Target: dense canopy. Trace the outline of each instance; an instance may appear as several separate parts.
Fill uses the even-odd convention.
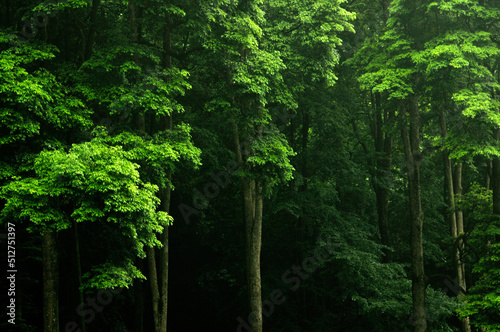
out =
[[[500,1],[494,0],[109,0],[0,0],[0,234],[5,274],[1,298],[5,309],[0,328],[6,331],[70,332],[293,331],[500,331]]]

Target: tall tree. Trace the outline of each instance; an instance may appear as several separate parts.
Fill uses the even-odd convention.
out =
[[[425,292],[427,284],[424,268],[423,243],[422,233],[423,221],[421,194],[420,168],[423,156],[420,143],[421,127],[420,108],[422,107],[420,97],[421,92],[422,76],[415,68],[411,57],[412,53],[420,51],[424,45],[426,35],[422,29],[425,19],[425,2],[393,1],[390,6],[387,27],[375,46],[378,52],[371,57],[372,61],[367,65],[368,72],[359,78],[362,85],[371,89],[374,93],[385,92],[390,99],[396,100],[395,105],[398,109],[399,123],[407,173],[410,214],[409,227],[410,231],[411,269],[413,304],[413,310],[415,317],[414,331],[425,331],[427,328],[425,302]]]

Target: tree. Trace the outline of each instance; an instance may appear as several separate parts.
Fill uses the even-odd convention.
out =
[[[101,288],[128,287],[134,278],[143,276],[129,261],[135,255],[144,257],[143,245],[160,245],[154,235],[171,221],[167,214],[155,211],[159,201],[154,194],[158,188],[148,183],[142,183],[139,178],[138,166],[127,159],[124,152],[120,148],[110,147],[98,141],[73,146],[68,153],[59,150],[41,153],[35,161],[34,170],[36,177],[18,178],[2,188],[2,197],[7,202],[2,212],[3,218],[12,217],[31,222],[27,229],[43,234],[44,282],[44,309],[46,320],[43,328],[47,331],[59,331],[58,304],[58,269],[55,233],[71,226],[72,222],[88,222],[105,221],[116,224],[116,231],[124,235],[123,240],[128,242],[130,250],[128,257],[114,257],[115,261],[105,262],[123,272],[123,278],[117,278],[108,267],[103,274],[97,275],[91,283],[91,287]]]

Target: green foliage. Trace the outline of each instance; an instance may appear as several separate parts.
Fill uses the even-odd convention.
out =
[[[429,326],[432,331],[455,331],[447,322],[447,320],[454,316],[455,312],[464,305],[457,298],[449,297],[446,293],[441,290],[436,290],[430,287],[426,288],[426,306],[427,310],[426,314]]]
[[[293,178],[293,171],[294,169],[290,162],[290,157],[294,156],[295,154],[286,141],[285,137],[276,130],[278,129],[270,129],[273,131],[267,132],[252,143],[250,147],[251,153],[247,160],[249,167],[250,174],[257,174],[255,176],[262,179],[271,187],[281,182],[285,182]]]
[[[473,227],[468,243],[474,249],[474,265],[472,271],[476,281],[473,287],[470,288],[465,298],[465,306],[461,308],[458,312],[463,317],[469,316],[473,325],[488,331],[497,331],[500,327],[500,322],[498,319],[498,313],[500,309],[500,246],[496,240],[500,234],[500,223],[497,216],[492,214],[491,198],[491,191],[486,191],[477,184],[473,186],[468,194],[464,195],[462,202],[462,207],[469,217]]]
[[[110,263],[106,263],[92,268],[91,272],[86,273],[82,277],[83,280],[82,289],[102,289],[123,288],[121,287],[129,288],[129,286],[133,284],[134,279],[146,279],[142,272],[138,269],[129,261],[124,261],[121,266],[117,266]]]
[[[471,317],[471,323],[475,326],[483,329],[487,331],[497,331],[500,327],[500,323],[498,315],[500,308],[500,246],[497,242],[489,246],[486,256],[481,258],[479,262],[472,271],[480,275],[479,279],[469,292],[465,298],[466,305],[463,309],[459,311],[460,315],[464,317],[467,316]],[[500,235],[500,229],[497,224],[491,228],[490,232],[496,236]]]
[[[59,150],[42,152],[35,162],[34,169],[36,177],[20,179],[15,179],[2,189],[2,198],[7,201],[2,213],[3,217],[13,216],[31,222],[28,229],[42,233],[48,230],[60,230],[70,227],[72,220],[79,222],[88,222],[105,221],[118,224],[121,235],[133,239],[136,246],[132,250],[139,256],[144,256],[143,246],[160,245],[154,234],[159,232],[171,222],[171,217],[164,212],[155,211],[159,201],[155,194],[159,187],[141,181],[138,170],[139,166],[128,159],[126,154],[121,147],[109,146],[99,141],[94,141],[75,145],[67,153]]]
[[[100,50],[89,60],[85,62],[79,70],[77,89],[88,101],[109,106],[111,115],[117,115],[128,118],[131,109],[135,113],[142,113],[158,115],[170,115],[176,112],[183,112],[183,107],[176,101],[175,97],[184,95],[191,86],[187,81],[189,75],[187,71],[174,67],[163,70],[160,66],[160,58],[155,54],[155,50],[150,47],[139,45],[120,45]],[[135,61],[140,61],[148,64],[143,67],[138,65]]]
[[[127,1],[66,0],[54,2],[7,1],[0,9],[0,196],[2,225],[9,221],[32,231],[21,240],[38,249],[39,234],[49,230],[58,231],[58,248],[62,264],[70,264],[74,250],[68,228],[78,225],[84,291],[129,287],[148,273],[133,265],[145,256],[144,246],[160,247],[157,235],[182,216],[174,207],[168,215],[158,199],[170,188],[173,203],[200,203],[195,190],[217,183],[218,191],[203,211],[197,208],[197,223],[176,223],[170,234],[172,249],[171,290],[172,330],[199,330],[198,322],[210,323],[203,330],[233,330],[234,318],[246,312],[244,278],[240,194],[235,175],[261,180],[265,188],[262,263],[263,295],[277,288],[285,291],[286,300],[264,321],[269,330],[281,331],[391,331],[411,329],[411,297],[409,267],[407,188],[399,138],[401,126],[408,124],[397,116],[411,96],[419,96],[422,150],[428,149],[421,163],[425,266],[432,286],[453,272],[447,254],[456,245],[449,238],[443,194],[442,150],[450,150],[450,158],[464,162],[464,195],[455,202],[465,217],[465,256],[470,293],[464,298],[451,298],[429,286],[426,295],[429,330],[450,331],[457,328],[452,314],[457,309],[478,327],[498,331],[500,250],[498,220],[491,214],[491,192],[470,183],[482,175],[484,160],[500,155],[494,133],[500,125],[499,110],[498,51],[500,9],[495,1],[459,0],[410,1],[280,0],[214,0],[190,1],[134,0],[138,36],[133,38]],[[284,272],[314,254],[315,247],[330,243],[338,245],[293,292],[281,278]],[[389,248],[380,244],[375,203],[375,188],[389,189]],[[68,279],[61,297],[63,319],[74,302],[75,268],[70,265],[60,273]],[[123,311],[126,306],[115,301],[93,324],[95,330],[108,330],[120,320],[107,313]],[[22,317],[41,316],[40,309],[27,309],[32,295],[20,288]],[[16,40],[24,19],[38,32],[26,43]],[[242,146],[243,165],[230,171],[236,137]],[[39,276],[40,253],[36,250],[23,270]],[[42,30],[33,14],[40,11],[51,16]],[[447,121],[447,137],[442,137],[438,120],[442,113]],[[393,262],[383,263],[385,250],[392,252]],[[136,290],[123,294],[129,307]],[[196,307],[184,299],[192,297],[200,299]],[[391,160],[392,166],[385,170],[381,161]],[[32,289],[38,289],[39,277],[34,277]],[[376,137],[391,138],[385,144]],[[152,328],[145,319],[145,331]]]
[[[333,1],[313,0],[300,2],[283,0],[269,2],[270,9],[269,22],[267,29],[271,46],[279,51],[288,69],[286,75],[289,82],[291,91],[301,91],[312,82],[324,82],[329,85],[333,84],[336,79],[334,68],[338,63],[340,55],[336,48],[343,43],[339,34],[345,31],[354,32],[352,21],[356,15],[342,7],[347,1]]]
[[[200,156],[201,150],[194,146],[191,140],[190,126],[186,124],[181,124],[171,131],[162,131],[157,133],[152,137],[136,135],[130,132],[124,132],[114,136],[109,136],[104,132],[97,132],[97,140],[105,143],[124,148],[126,157],[141,166],[140,170],[141,178],[148,182],[155,183],[161,188],[173,187],[168,178],[168,174],[174,172],[178,163],[184,161],[192,165],[197,166],[201,164]]]
[[[87,129],[91,124],[90,119],[90,112],[85,107],[82,101],[68,93],[68,88],[62,85],[53,74],[43,68],[36,68],[40,63],[54,58],[57,50],[53,45],[33,43],[22,43],[16,46],[6,46],[15,38],[10,34],[0,31],[0,43],[5,46],[0,52],[0,96],[1,100],[0,117],[0,130],[3,134],[0,138],[0,145],[15,143],[41,135],[48,135],[50,130]]]

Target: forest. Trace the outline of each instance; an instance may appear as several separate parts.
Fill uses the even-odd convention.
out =
[[[500,0],[0,0],[0,164],[1,330],[29,332],[166,332],[219,331],[253,332],[412,331],[500,331]]]

